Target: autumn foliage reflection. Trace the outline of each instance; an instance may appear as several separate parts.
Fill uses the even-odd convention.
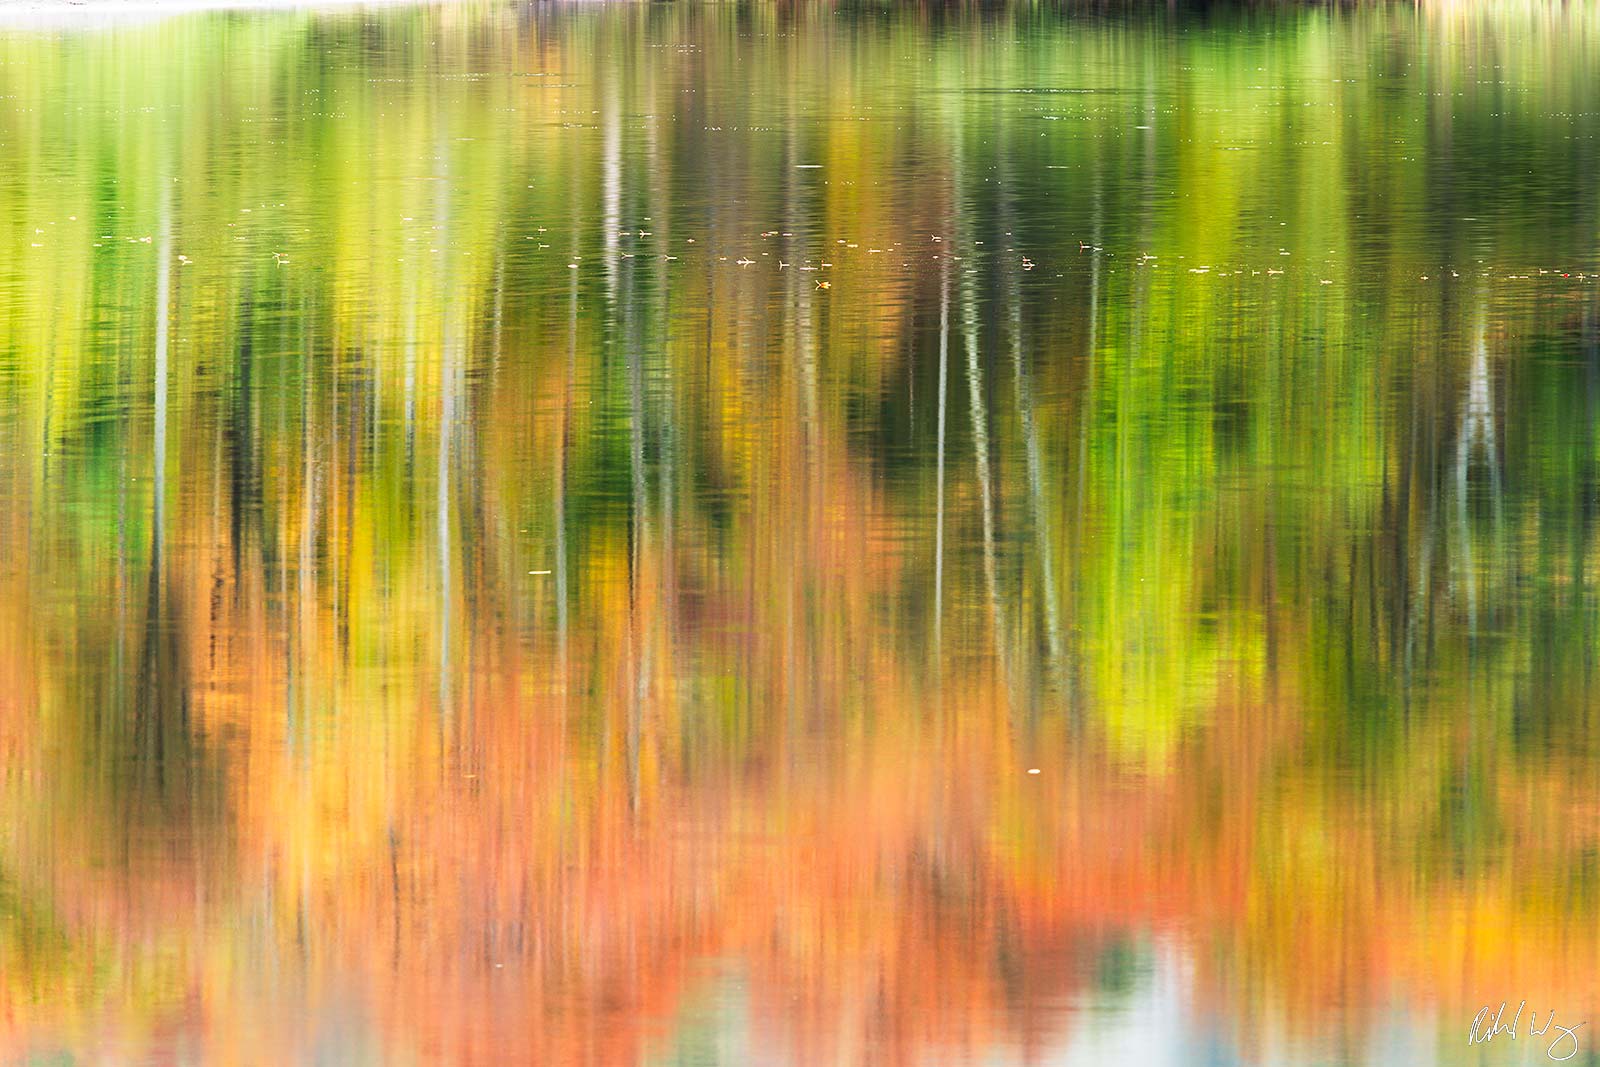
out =
[[[910,1064],[1044,1058],[1137,1001],[1153,970],[1179,960],[1192,1013],[1248,1059],[1301,1050],[1354,1060],[1397,1006],[1453,1044],[1482,1003],[1525,994],[1574,1018],[1600,1006],[1595,494],[1600,352],[1592,279],[1524,264],[1585,265],[1569,216],[1600,217],[1592,138],[1493,223],[1458,231],[1402,204],[1449,145],[1398,150],[1391,132],[1439,120],[1425,102],[1462,86],[1461,142],[1545,143],[1547,114],[1600,114],[1600,81],[1530,74],[1592,62],[1597,24],[1584,11],[1531,38],[1516,13],[1413,24],[1396,11],[1239,17],[1178,38],[1164,20],[1044,20],[1036,14],[618,8],[491,13],[468,6],[370,16],[183,19],[78,39],[59,53],[29,35],[0,39],[6,92],[37,106],[0,119],[2,138],[35,166],[7,173],[0,342],[0,1059],[41,1050],[154,1061],[615,1064],[656,1061]],[[1448,45],[1408,96],[1323,77],[1330,53],[1361,64]],[[1440,218],[1501,193],[1490,163],[1432,194]],[[1352,125],[1223,153],[1331,103]],[[1530,112],[1472,95],[1508,51]],[[1200,67],[1236,110],[1150,102],[1183,98]],[[905,84],[925,86],[918,123],[876,121]],[[1247,107],[1265,65],[1289,71],[1275,109]],[[1138,92],[1032,93],[1039,77]],[[71,122],[65,84],[86,85],[94,122]],[[1122,136],[1180,116],[1184,138]]]

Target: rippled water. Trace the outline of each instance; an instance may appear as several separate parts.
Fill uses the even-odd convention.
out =
[[[1468,1047],[1473,1015],[1504,1000],[1571,1027],[1580,1063],[1600,1045],[1600,9],[1586,3],[1116,11],[673,4],[222,14],[0,31],[0,1054],[3,1064],[1502,1064],[1547,1062],[1559,1029]]]

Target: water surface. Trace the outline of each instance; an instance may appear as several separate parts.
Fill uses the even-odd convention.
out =
[[[202,1064],[1504,1064],[1544,1062],[1555,1032],[1467,1047],[1473,1014],[1507,999],[1579,1029],[1577,1062],[1594,1062],[1600,1001],[1600,9],[1581,3],[1100,12],[1039,6],[974,11],[688,3],[201,14],[135,24],[0,33],[0,1062]]]

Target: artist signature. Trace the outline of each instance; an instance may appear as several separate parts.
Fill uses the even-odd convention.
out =
[[[1486,1005],[1476,1014],[1469,1031],[1468,1046],[1488,1043],[1501,1034],[1513,1040],[1518,1037],[1517,1028],[1526,1004],[1525,1000],[1520,1002],[1508,1025],[1503,1019],[1508,1003],[1503,1001],[1498,1010]],[[1542,1038],[1554,1030],[1554,1036],[1545,1053],[1551,1060],[1564,1061],[1572,1058],[1580,1051],[1576,1031],[1587,1023],[1580,1022],[1572,1026],[1563,1026],[1555,1023],[1553,1011],[1547,1014],[1544,1026],[1537,1029],[1537,1012],[1531,1012],[1526,1034],[1532,1038]]]

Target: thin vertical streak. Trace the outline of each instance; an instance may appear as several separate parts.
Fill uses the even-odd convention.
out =
[[[171,243],[170,192],[163,191],[157,270],[157,315],[155,345],[154,390],[153,523],[154,551],[159,557],[163,541],[168,404],[169,332],[171,282]]]
[[[639,756],[644,702],[648,684],[648,647],[644,633],[641,585],[648,538],[647,489],[644,461],[643,371],[634,304],[636,297],[633,269],[622,277],[619,241],[623,178],[620,130],[620,101],[614,89],[607,95],[604,128],[603,184],[608,305],[614,314],[619,301],[623,309],[622,342],[625,348],[629,390],[630,492],[629,658],[632,674],[625,736],[629,811],[637,816],[639,800]],[[625,280],[626,291],[618,291]]]
[[[975,302],[969,285],[963,284],[963,312],[967,362],[967,376],[976,467],[980,488],[985,580],[996,654],[999,659],[1003,674],[1009,680],[1009,660],[1004,647],[1005,628],[1002,605],[999,601],[994,542],[993,491],[989,459],[989,445],[987,427],[983,414],[982,383],[978,363],[978,344]]]
[[[1025,440],[1031,515],[1040,567],[1040,578],[1043,588],[1051,671],[1060,674],[1063,648],[1048,515],[1044,500],[1042,461],[1037,426],[1033,413],[1031,387],[1022,352],[1020,300],[1013,274],[1010,286],[1011,305],[1012,357],[1017,402]]]
[[[449,706],[449,671],[452,582],[450,512],[452,494],[451,479],[451,451],[455,412],[452,345],[447,343],[443,357],[442,378],[442,404],[437,476],[438,482],[436,517],[437,523],[441,634],[438,684],[440,708],[447,711]]]
[[[442,256],[438,282],[444,314],[440,375],[441,407],[437,469],[436,528],[440,590],[440,638],[438,672],[438,698],[442,725],[449,721],[452,712],[450,696],[450,670],[453,580],[451,534],[452,487],[451,476],[452,449],[455,430],[458,342],[449,291],[452,274]],[[440,248],[448,248],[450,239],[449,158],[443,146],[445,133],[442,129],[436,157],[435,212],[440,231]]]
[[[647,685],[647,647],[643,631],[641,593],[648,526],[645,512],[648,504],[643,451],[644,420],[640,347],[630,328],[626,333],[630,402],[630,430],[631,512],[634,529],[630,589],[630,640],[634,669],[627,737],[629,770],[629,801],[631,810],[637,811],[639,747],[644,698]],[[630,292],[626,297],[631,301],[634,295]]]
[[[567,365],[563,398],[560,451],[556,462],[555,525],[556,554],[555,571],[559,674],[562,690],[565,695],[568,682],[568,581],[566,527],[566,485],[568,453],[570,447],[572,390],[575,373],[578,321],[578,288],[577,271],[569,271],[569,311]],[[574,252],[576,256],[577,237],[575,228],[573,238]]]
[[[937,433],[935,563],[934,639],[936,662],[942,651],[942,605],[945,489],[945,457],[949,331],[949,258],[942,256]]]

